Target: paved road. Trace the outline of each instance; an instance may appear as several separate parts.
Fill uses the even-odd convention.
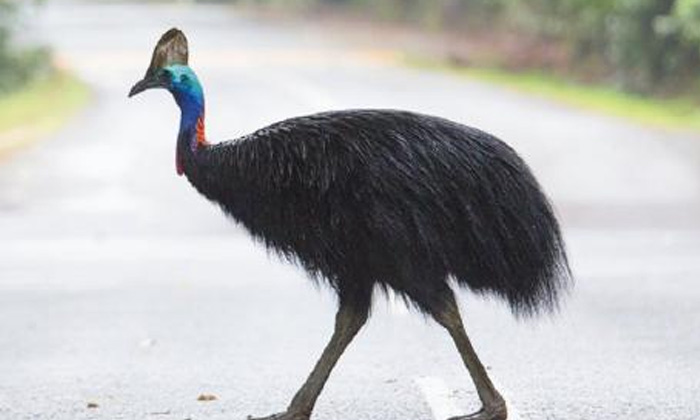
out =
[[[269,256],[175,175],[174,151],[179,112],[166,93],[152,93],[127,101],[126,90],[144,71],[153,42],[165,28],[177,24],[189,32],[193,63],[208,91],[208,127],[210,139],[230,138],[285,117],[334,108],[359,107],[398,107],[436,114],[485,128],[508,140],[526,157],[554,200],[563,219],[579,284],[560,315],[538,321],[515,322],[503,305],[464,294],[461,300],[467,323],[477,347],[510,404],[513,419],[700,419],[700,215],[698,137],[649,130],[453,77],[396,67],[385,49],[341,40],[302,25],[260,23],[219,6],[90,6],[51,2],[38,18],[37,34],[52,42],[63,61],[77,70],[95,89],[94,103],[63,131],[42,144],[0,162],[0,419],[242,419],[248,414],[266,414],[283,408],[314,362],[331,331],[334,302],[329,292],[312,287],[300,271]],[[436,419],[476,409],[476,395],[447,336],[437,327],[392,301],[379,300],[372,320],[340,362],[318,404],[317,419]],[[217,402],[196,402],[199,393],[217,394]]]

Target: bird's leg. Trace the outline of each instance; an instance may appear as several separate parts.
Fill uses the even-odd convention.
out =
[[[331,339],[305,383],[297,392],[285,412],[262,418],[253,419],[249,416],[249,420],[308,420],[314,407],[315,403],[323,388],[334,366],[344,351],[368,318],[368,309],[359,309],[349,304],[344,304],[341,300],[341,305],[336,315],[335,329]]]
[[[508,417],[505,401],[496,389],[488,376],[486,370],[480,361],[465,331],[458,307],[452,293],[450,293],[443,310],[433,312],[433,316],[437,322],[448,330],[473,381],[482,404],[482,408],[477,412],[469,415],[454,417],[448,420],[504,420]]]

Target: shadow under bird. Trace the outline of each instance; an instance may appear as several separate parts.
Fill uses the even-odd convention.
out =
[[[455,419],[502,420],[508,416],[505,401],[492,383],[467,336],[449,280],[476,293],[496,295],[507,302],[515,315],[533,315],[552,310],[572,280],[561,235],[553,210],[527,165],[508,145],[486,132],[441,118],[396,110],[350,110],[321,113],[282,121],[235,140],[211,144],[205,137],[203,88],[188,63],[188,42],[182,32],[172,28],[159,40],[144,78],[132,87],[129,97],[155,87],[169,90],[182,111],[176,150],[176,167],[202,195],[214,202],[268,247],[302,266],[314,280],[327,283],[337,294],[339,307],[332,337],[309,376],[285,411],[263,419],[308,420],[335,363],[369,317],[374,290],[393,290],[421,312],[430,316],[450,334],[474,383],[483,407],[478,412]]]

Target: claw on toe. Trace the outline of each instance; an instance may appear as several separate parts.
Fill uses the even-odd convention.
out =
[[[507,412],[505,404],[487,408],[483,408],[476,412],[468,415],[462,416],[453,417],[447,420],[507,420]]]
[[[279,413],[264,417],[256,417],[250,416],[252,415],[247,416],[247,420],[309,420],[309,416],[297,413],[283,412],[284,413]]]

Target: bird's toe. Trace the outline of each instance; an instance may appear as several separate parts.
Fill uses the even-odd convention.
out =
[[[254,417],[249,415],[246,420],[309,420],[309,416],[304,414],[291,412],[282,412],[263,417]]]
[[[460,416],[453,417],[447,420],[507,420],[507,411],[504,403],[488,407],[485,407],[478,411],[474,413],[468,415]]]

